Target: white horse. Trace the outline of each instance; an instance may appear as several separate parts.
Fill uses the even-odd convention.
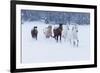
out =
[[[67,25],[63,31],[63,35],[61,36],[65,39],[63,40],[66,41],[70,43],[71,44],[73,44],[73,46],[77,46],[77,48],[79,43],[78,34],[78,29],[77,25],[73,25],[71,28],[71,25]]]
[[[72,28],[72,40],[71,38],[72,42],[73,45],[78,47],[79,43],[78,34],[78,26],[76,25],[75,24]]]
[[[65,41],[69,39],[69,35],[70,29],[68,25],[65,25],[67,26],[63,29],[62,36],[64,38],[64,42]]]

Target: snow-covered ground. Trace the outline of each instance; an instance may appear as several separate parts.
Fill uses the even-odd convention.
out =
[[[77,47],[72,46],[69,42],[63,40],[65,39],[62,39],[62,42],[59,42],[57,43],[54,38],[52,38],[46,39],[43,33],[43,29],[49,25],[47,24],[42,23],[44,22],[24,22],[26,23],[22,24],[22,63],[37,63],[35,62],[39,63],[48,62],[53,62],[68,61],[73,61],[88,60],[90,59],[90,31],[89,33],[90,29],[89,25],[82,25],[84,26],[80,25],[78,26],[79,32],[78,31],[79,42],[79,46]],[[33,39],[31,36],[31,30],[35,25],[39,28],[37,28],[38,30],[38,40]],[[55,25],[50,24],[54,27]]]

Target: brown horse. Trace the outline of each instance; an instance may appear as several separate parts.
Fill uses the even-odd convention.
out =
[[[49,26],[45,28],[44,33],[46,38],[48,38],[52,37],[52,26],[50,24]]]
[[[35,38],[37,41],[38,30],[37,31],[37,26],[34,26],[34,27],[31,31],[32,38]]]
[[[55,39],[58,43],[58,39],[60,36],[60,41],[61,43],[62,33],[63,28],[62,24],[59,24],[59,27],[54,29],[53,28],[54,36]]]

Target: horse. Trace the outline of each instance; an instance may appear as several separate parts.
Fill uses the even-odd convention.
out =
[[[65,42],[67,39],[67,42],[70,38],[70,29],[68,25],[67,24],[65,28],[64,28],[62,32],[62,36],[64,39]]]
[[[77,25],[74,25],[72,28],[72,40],[73,46],[77,46],[77,48],[79,44],[78,33],[78,29]]]
[[[50,24],[49,26],[45,28],[44,33],[46,38],[48,38],[52,37],[52,26]]]
[[[62,23],[61,25],[60,23],[58,28],[54,28],[53,31],[55,40],[58,42],[58,38],[60,37],[60,41],[61,43],[62,32],[63,28]]]
[[[34,27],[31,31],[32,38],[35,38],[37,41],[38,30],[37,31],[37,26],[34,26]]]

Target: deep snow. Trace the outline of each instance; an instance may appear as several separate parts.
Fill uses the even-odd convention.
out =
[[[90,31],[89,33],[90,29],[90,26],[88,25],[80,25],[78,26],[79,32],[78,31],[79,42],[79,46],[77,47],[73,46],[68,42],[63,40],[65,39],[62,39],[62,42],[59,42],[57,43],[54,38],[52,38],[46,39],[43,33],[43,29],[49,25],[42,22],[24,22],[26,23],[20,25],[22,25],[22,51],[21,55],[22,53],[22,63],[33,63],[40,62],[38,63],[49,62],[53,62],[68,61],[73,61],[88,60],[90,59]],[[33,39],[31,36],[31,30],[35,25],[38,26],[38,40]],[[52,25],[53,27],[56,25],[49,24]]]

